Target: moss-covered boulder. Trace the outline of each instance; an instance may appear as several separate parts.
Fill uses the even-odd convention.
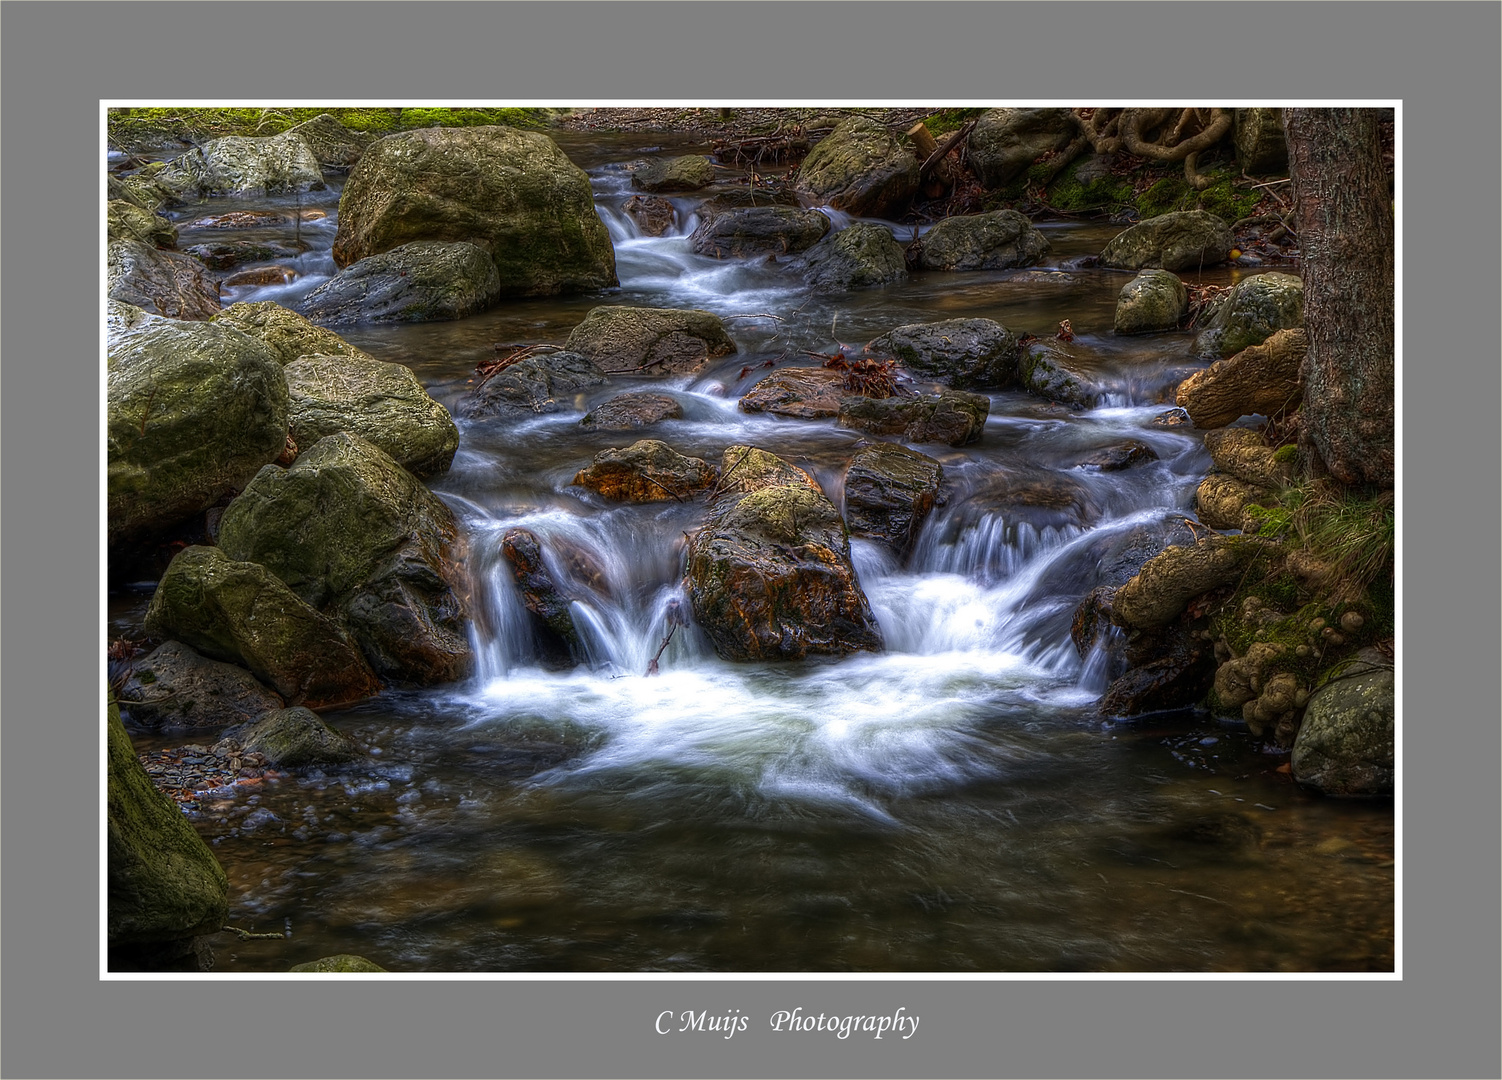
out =
[[[847,469],[844,481],[844,510],[847,523],[853,533],[883,540],[901,553],[909,551],[924,522],[935,506],[943,477],[943,469],[938,461],[904,446],[887,443],[879,443],[859,449]]]
[[[645,375],[664,375],[696,372],[712,359],[738,351],[717,315],[697,309],[664,309],[629,307],[599,307],[592,309],[570,335],[564,349],[582,355],[608,373],[621,372]]]
[[[467,418],[514,417],[558,412],[565,408],[583,408],[581,392],[604,383],[607,377],[592,360],[578,353],[564,350],[540,353],[512,364],[481,382],[459,403],[458,412]]]
[[[308,143],[298,135],[285,132],[272,137],[227,136],[211,140],[171,161],[152,178],[156,184],[173,192],[179,202],[189,202],[205,197],[243,194],[274,195],[325,189],[321,167]]]
[[[258,564],[233,560],[219,548],[194,546],[182,550],[172,561],[158,585],[143,623],[146,632],[154,637],[182,641],[207,657],[247,667],[259,680],[275,689],[287,703],[319,708],[353,703],[379,691],[379,682],[343,628],[308,605],[271,572]]]
[[[582,427],[595,430],[629,431],[654,425],[669,419],[678,419],[684,416],[682,405],[671,395],[646,392],[617,395],[591,410],[579,421]]]
[[[429,396],[410,368],[404,365],[336,355],[309,355],[285,366],[288,387],[291,436],[298,447],[310,447],[329,435],[345,431],[368,440],[415,476],[426,477],[448,469],[459,444],[459,433],[447,409]]]
[[[1145,220],[1125,230],[1109,242],[1099,256],[1101,266],[1137,271],[1146,268],[1160,268],[1168,270],[1197,269],[1226,262],[1233,243],[1229,227],[1220,217],[1202,210],[1162,214]]]
[[[615,260],[607,230],[596,213],[588,177],[545,135],[502,126],[431,128],[392,135],[372,143],[351,172],[342,193],[333,257],[341,268],[414,241],[467,242],[485,249],[496,263],[502,296],[531,296],[588,291],[616,285]]]
[[[968,445],[981,438],[991,402],[983,395],[953,390],[944,390],[936,394],[915,395],[880,399],[854,396],[843,399],[837,418],[837,425],[879,435],[897,435],[911,443],[939,443],[957,447]]]
[[[1131,629],[1152,629],[1166,626],[1178,618],[1191,599],[1238,579],[1253,559],[1268,552],[1270,545],[1251,538],[1211,536],[1191,545],[1169,547],[1145,563],[1137,574],[1119,588],[1112,599],[1112,617],[1116,624]]]
[[[1016,385],[1020,352],[1017,336],[1000,323],[985,318],[970,318],[899,326],[869,343],[866,351],[878,356],[890,356],[910,372],[959,389],[994,389]]]
[[[316,325],[302,315],[273,301],[237,302],[215,315],[212,320],[216,324],[230,326],[260,341],[272,350],[282,364],[289,364],[302,357],[311,355],[342,356],[373,360],[370,354],[350,344],[333,331]]]
[[[1358,660],[1311,696],[1292,751],[1292,774],[1297,781],[1334,797],[1392,797],[1395,789],[1395,673],[1390,665]]]
[[[823,368],[793,368],[775,372],[755,384],[739,401],[741,411],[750,413],[765,412],[802,419],[828,418],[838,415],[841,403],[852,392],[846,389],[844,377],[840,372]]]
[[[111,199],[107,204],[107,241],[112,242],[118,240],[137,240],[158,248],[176,248],[179,231],[167,218],[122,199]]]
[[[795,190],[802,198],[859,216],[895,218],[906,210],[917,190],[920,163],[909,145],[877,121],[859,115],[844,119],[810,151],[799,167]]]
[[[353,954],[338,954],[288,968],[290,973],[359,973],[384,972],[388,970],[363,957]]]
[[[1292,483],[1296,477],[1296,467],[1291,455],[1279,452],[1268,446],[1264,437],[1257,431],[1246,428],[1225,428],[1206,432],[1204,442],[1217,469],[1247,484],[1266,489],[1276,489]]]
[[[718,470],[702,459],[682,455],[661,441],[646,439],[622,449],[608,449],[596,454],[590,465],[576,474],[572,483],[589,489],[612,501],[653,502],[670,500],[683,501],[712,487],[718,478]]]
[[[701,155],[687,155],[670,158],[656,159],[633,171],[631,178],[632,186],[640,190],[653,193],[694,191],[704,188],[714,181],[715,175],[714,168],[708,159]]]
[[[324,113],[314,118],[291,127],[284,134],[300,137],[309,147],[315,159],[323,169],[346,170],[356,164],[374,138],[371,134],[347,128],[330,114]]]
[[[1295,275],[1278,272],[1269,272],[1245,278],[1235,285],[1228,296],[1219,304],[1202,332],[1194,340],[1195,355],[1222,358],[1229,357],[1251,346],[1260,345],[1279,330],[1302,328],[1304,319],[1302,279]]]
[[[1303,400],[1300,373],[1307,350],[1307,335],[1301,328],[1277,331],[1260,345],[1254,345],[1230,357],[1217,361],[1204,370],[1193,374],[1180,384],[1176,392],[1176,403],[1185,410],[1197,427],[1208,429],[1222,427],[1246,415],[1275,416],[1292,412]]]
[[[1025,216],[1014,210],[1005,209],[982,214],[947,217],[935,224],[921,239],[919,264],[923,269],[954,271],[1006,269],[1036,265],[1050,249],[1048,241]]]
[[[1235,110],[1233,139],[1241,172],[1248,174],[1286,173],[1288,166],[1288,149],[1281,108],[1243,108]]]
[[[837,292],[889,284],[907,278],[905,251],[888,229],[879,224],[863,222],[826,236],[806,252],[802,265],[805,279],[811,287],[822,292]]]
[[[1080,130],[1067,108],[1000,108],[989,110],[978,119],[968,141],[969,160],[983,184],[990,188],[1000,187],[1022,173],[1038,158],[1069,143]]]
[[[858,651],[880,651],[884,642],[851,563],[848,535],[838,511],[806,476],[784,464],[789,480],[722,497],[689,545],[685,583],[695,618],[722,657],[738,661],[798,659],[811,655],[843,655]],[[769,468],[762,473],[740,446],[726,450],[721,472],[727,473],[738,461],[765,480],[782,471]]]
[[[206,658],[182,642],[168,641],[132,665],[132,673],[121,689],[120,698],[135,725],[175,728],[221,728],[250,721],[267,711],[283,707],[282,698],[262,684],[243,667]]]
[[[156,788],[140,762],[121,721],[118,706],[112,701],[107,709],[107,918],[107,937],[110,948],[170,942],[220,932],[228,911],[228,880],[222,866],[176,805]]]
[[[304,707],[270,709],[249,723],[224,733],[224,738],[234,740],[247,752],[262,754],[268,764],[284,767],[335,765],[354,760],[360,756],[358,748],[346,737],[328,726],[315,713]]]
[[[137,239],[119,239],[107,245],[107,296],[157,314],[181,320],[207,320],[220,310],[218,284],[206,273],[203,263],[188,256],[160,250],[151,244]]]
[[[415,241],[352,263],[306,295],[299,309],[312,320],[326,325],[365,322],[418,322],[451,321],[484,311],[495,305],[502,296],[501,281],[491,256],[478,246],[464,242]]]
[[[815,481],[802,469],[765,450],[745,445],[734,445],[723,452],[720,468],[721,477],[720,490],[731,495],[746,494],[763,488],[788,484],[801,484],[817,491],[822,491]]]
[[[773,205],[732,209],[706,216],[691,235],[690,244],[696,253],[715,258],[734,258],[770,255],[792,255],[810,248],[826,235],[831,227],[830,219],[817,211]]]
[[[246,484],[262,466],[277,459],[285,447],[289,416],[287,389],[281,366],[265,346],[230,327],[165,319],[142,320],[132,329],[123,315],[107,357],[108,539],[110,545],[145,537],[186,520]]]
[[[1178,276],[1167,270],[1152,269],[1141,272],[1123,287],[1118,297],[1114,317],[1114,330],[1120,334],[1135,334],[1166,331],[1175,329],[1188,312],[1189,301],[1187,288]]]

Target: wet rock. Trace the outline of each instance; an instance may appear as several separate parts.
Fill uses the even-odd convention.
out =
[[[1174,408],[1159,414],[1152,418],[1150,425],[1156,428],[1168,430],[1194,425],[1188,414],[1181,408]]]
[[[357,973],[384,972],[388,970],[363,957],[352,954],[338,954],[288,968],[290,973]]]
[[[1098,468],[1102,471],[1119,471],[1159,459],[1159,455],[1151,446],[1139,441],[1129,441],[1096,451],[1080,462],[1082,466]]]
[[[354,703],[379,691],[377,679],[343,629],[308,605],[264,566],[231,560],[220,548],[192,546],[175,557],[160,582],[145,616],[144,629],[153,637],[178,640],[211,658],[241,665],[279,693],[286,702],[318,708]]]
[[[1017,466],[996,471],[980,482],[965,501],[974,509],[997,515],[1012,523],[1025,523],[1038,530],[1049,528],[1081,528],[1099,518],[1100,508],[1077,478],[1048,470]]]
[[[1166,214],[1147,219],[1123,232],[1109,242],[1098,258],[1102,266],[1136,271],[1145,268],[1161,268],[1167,270],[1196,269],[1225,262],[1234,243],[1229,228],[1222,219],[1205,211],[1196,210]]]
[[[988,188],[1000,187],[1022,173],[1042,155],[1067,145],[1080,130],[1067,108],[1001,108],[989,110],[979,118],[969,138],[969,159],[981,181]]]
[[[300,314],[273,301],[235,303],[216,314],[211,322],[239,330],[267,346],[284,365],[309,355],[344,356],[373,361],[373,356],[347,342],[335,332],[316,325]]]
[[[1307,336],[1302,329],[1279,330],[1260,345],[1254,345],[1187,378],[1177,389],[1176,401],[1201,429],[1223,427],[1246,415],[1276,416],[1296,410],[1302,399],[1300,372],[1307,349]]]
[[[300,137],[308,146],[318,164],[324,169],[347,170],[356,164],[366,148],[374,141],[374,136],[347,128],[330,114],[326,113],[287,129],[285,134]]]
[[[1099,705],[1100,712],[1107,716],[1130,717],[1189,706],[1199,701],[1210,687],[1216,668],[1213,652],[1210,645],[1184,634],[1168,635],[1168,646],[1147,662],[1133,667],[1110,684]]]
[[[315,713],[304,707],[270,709],[250,723],[225,732],[223,738],[235,741],[247,752],[261,754],[269,764],[285,767],[300,767],[339,764],[354,760],[360,756],[359,750],[345,736],[326,725]]]
[[[448,469],[459,444],[459,433],[447,409],[429,396],[410,368],[404,365],[336,355],[308,355],[285,366],[288,387],[291,437],[298,447],[310,447],[329,435],[345,432],[360,436],[379,448],[414,476],[426,477]]]
[[[874,355],[894,357],[906,370],[959,389],[994,389],[1014,385],[1018,375],[1019,347],[1016,335],[1001,324],[989,319],[976,318],[903,325],[870,342],[866,350]]]
[[[789,484],[801,484],[817,491],[822,490],[805,471],[764,450],[744,445],[728,447],[723,454],[720,468],[721,480],[718,490],[729,495],[744,494],[767,487]]]
[[[675,223],[676,213],[672,203],[665,199],[652,196],[634,195],[624,203],[623,210],[634,220],[644,236],[656,237],[664,235]]]
[[[799,253],[813,246],[830,231],[830,219],[816,211],[773,205],[728,210],[704,219],[689,239],[695,253],[715,258],[733,258],[768,255],[787,255]]]
[[[286,383],[279,363],[265,346],[234,329],[213,324],[138,316],[126,319],[117,307],[107,370],[108,540],[110,546],[145,538],[184,521],[246,484],[263,465],[275,460],[285,447],[289,413]]]
[[[164,217],[125,200],[111,199],[107,204],[107,241],[112,242],[119,240],[136,240],[157,248],[175,248],[178,240],[178,229]]]
[[[275,284],[291,284],[299,275],[296,270],[287,266],[269,266],[249,269],[230,276],[224,279],[221,284],[223,288],[236,288],[244,286],[261,286]]]
[[[585,487],[612,501],[651,502],[670,500],[683,501],[714,486],[718,476],[716,469],[702,459],[684,456],[659,440],[639,440],[625,449],[608,449],[596,454],[590,465],[576,474],[572,483]]]
[[[824,292],[837,292],[889,284],[906,278],[907,272],[904,250],[886,227],[872,223],[856,223],[839,232],[826,236],[806,252],[803,262],[805,279],[811,287]]]
[[[134,664],[131,676],[121,689],[120,697],[134,724],[172,728],[212,727],[219,728],[250,721],[269,710],[283,707],[282,698],[262,684],[244,668],[203,657],[189,646],[170,640]]]
[[[704,188],[715,180],[714,168],[708,159],[701,155],[688,155],[663,159],[656,159],[633,171],[631,179],[632,186],[640,190],[653,193],[694,191]]]
[[[737,349],[717,315],[702,310],[625,307],[596,307],[572,331],[564,348],[584,356],[608,373],[620,371],[648,375],[695,373],[713,358],[735,353]]]
[[[927,517],[935,506],[943,476],[943,469],[938,461],[901,445],[881,443],[862,448],[855,455],[846,471],[844,485],[846,520],[852,532],[886,541],[903,554],[910,549]]]
[[[298,135],[285,132],[266,138],[228,136],[211,140],[171,161],[152,178],[158,186],[171,190],[181,202],[222,195],[253,194],[273,195],[325,189],[322,170],[307,142]]]
[[[429,322],[461,319],[493,307],[504,293],[492,258],[476,244],[416,241],[353,262],[305,296],[299,309],[312,320],[327,324],[366,322]]]
[[[388,136],[372,143],[352,171],[341,195],[338,230],[331,253],[341,268],[415,240],[471,243],[487,251],[496,264],[501,296],[537,296],[588,291],[617,285],[614,254],[607,230],[595,212],[589,178],[546,135],[502,126],[427,128]]]
[[[1267,272],[1242,279],[1218,305],[1203,330],[1195,339],[1193,350],[1196,356],[1226,358],[1252,346],[1260,345],[1278,331],[1303,328],[1303,283],[1300,277],[1287,273]]]
[[[1075,609],[1070,626],[1070,636],[1078,654],[1082,659],[1087,656],[1111,624],[1111,602],[1117,587],[1113,585],[1101,585],[1090,591]]]
[[[1134,334],[1174,330],[1189,311],[1188,290],[1178,276],[1167,270],[1156,269],[1141,271],[1137,277],[1123,287],[1118,297],[1114,318],[1114,328],[1118,334]]]
[[[207,320],[220,310],[218,283],[207,276],[203,264],[188,256],[159,250],[151,244],[136,239],[122,239],[109,243],[107,249],[107,294],[109,298],[127,303],[152,313],[183,320]]]
[[[1235,110],[1235,122],[1233,140],[1242,172],[1251,175],[1276,173],[1286,174],[1288,166],[1288,150],[1281,108],[1244,108]]]
[[[1118,625],[1128,628],[1148,629],[1165,626],[1177,619],[1191,599],[1238,578],[1252,559],[1268,550],[1269,545],[1252,538],[1211,536],[1193,545],[1170,547],[1144,564],[1137,575],[1120,587],[1113,600],[1113,618]]]
[[[542,546],[536,535],[525,529],[515,528],[507,531],[502,540],[502,553],[509,564],[527,610],[532,616],[545,659],[552,663],[566,663],[580,644],[578,632],[570,611],[570,600],[559,588],[544,558]]]
[[[950,217],[940,220],[922,239],[919,265],[924,269],[948,271],[995,270],[1035,265],[1050,249],[1048,241],[1025,216],[1013,210],[998,210],[987,213]]]
[[[621,394],[608,400],[586,414],[580,422],[583,427],[601,430],[631,430],[653,425],[669,419],[679,419],[684,415],[681,404],[672,396],[647,392]]]
[[[821,368],[795,368],[779,371],[761,380],[744,395],[739,404],[741,410],[748,413],[767,412],[803,419],[829,418],[838,414],[842,400],[851,394],[845,387],[843,375],[837,371]]]
[[[1091,408],[1096,404],[1101,392],[1098,386],[1083,373],[1081,365],[1068,344],[1050,339],[1039,339],[1026,346],[1022,351],[1018,367],[1018,381],[1023,389],[1034,396],[1067,405],[1076,410]]]
[[[1293,482],[1296,477],[1295,463],[1286,455],[1282,455],[1268,446],[1263,436],[1257,431],[1246,428],[1224,428],[1206,432],[1204,440],[1216,468],[1246,484],[1267,489],[1277,489]]]
[[[459,410],[464,417],[477,418],[555,413],[566,406],[583,407],[576,400],[582,391],[604,383],[607,377],[592,360],[580,354],[564,350],[537,354],[510,365],[481,383],[460,403]]]
[[[1245,483],[1225,474],[1216,473],[1208,476],[1202,481],[1196,493],[1196,511],[1200,521],[1211,528],[1224,530],[1241,529],[1244,509],[1249,505],[1266,505],[1274,499],[1267,489]]]
[[[1359,660],[1311,696],[1292,753],[1293,778],[1328,795],[1348,797],[1392,797],[1395,789],[1395,677],[1392,667]]]
[[[240,210],[210,215],[195,219],[184,227],[191,230],[211,229],[224,230],[278,227],[290,223],[290,216],[280,212],[268,210]]]
[[[856,216],[894,218],[906,210],[917,190],[919,163],[912,149],[881,124],[865,117],[854,116],[844,119],[809,152],[799,168],[795,189],[799,195],[816,204],[824,204]]]
[[[848,397],[842,401],[837,420],[837,426],[856,429],[879,435],[900,435],[905,441],[913,443],[940,443],[958,447],[978,441],[982,435],[990,403],[986,396],[954,390],[945,390],[937,394],[884,398]]]

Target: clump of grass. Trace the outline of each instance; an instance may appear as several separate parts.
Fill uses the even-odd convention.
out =
[[[1373,494],[1347,488],[1324,481],[1311,481],[1286,492],[1282,503],[1290,509],[1290,521],[1301,546],[1311,554],[1332,566],[1339,575],[1362,590],[1385,583],[1391,586],[1396,556],[1396,518],[1393,491],[1384,491]]]

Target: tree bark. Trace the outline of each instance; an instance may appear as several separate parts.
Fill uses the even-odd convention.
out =
[[[1393,203],[1381,153],[1379,132],[1380,110],[1351,108],[1285,110],[1297,230],[1301,249],[1308,351],[1302,369],[1304,396],[1301,443],[1332,477],[1344,484],[1393,488],[1395,473],[1395,267]]]

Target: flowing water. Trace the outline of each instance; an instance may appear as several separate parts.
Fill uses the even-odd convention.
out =
[[[1071,265],[1100,249],[1120,225],[1043,224],[1054,251],[1031,271],[917,275],[900,286],[812,297],[785,265],[701,259],[687,245],[700,195],[673,198],[678,219],[669,236],[644,238],[619,207],[630,194],[627,162],[684,145],[635,137],[558,137],[589,174],[616,248],[621,287],[602,296],[518,301],[461,322],[340,331],[377,357],[409,364],[437,398],[453,408],[496,346],[561,341],[597,303],[706,309],[722,315],[740,351],[690,377],[613,381],[573,403],[581,410],[629,389],[671,393],[685,414],[642,433],[714,462],[728,444],[754,443],[806,468],[838,506],[844,465],[866,436],[822,422],[743,414],[736,401],[770,370],[818,363],[804,354],[860,345],[901,323],[981,316],[1045,337],[1070,318],[1097,394],[1085,412],[1016,393],[995,393],[983,440],[962,450],[921,446],[945,465],[948,501],[929,519],[905,563],[876,541],[854,541],[855,564],[887,643],[886,653],[791,664],[726,664],[694,626],[673,635],[654,678],[643,674],[668,633],[667,606],[680,598],[685,534],[701,521],[702,504],[609,505],[569,483],[595,452],[638,437],[583,430],[570,410],[522,421],[465,421],[453,468],[429,483],[457,514],[466,537],[478,675],[461,685],[394,692],[325,718],[369,751],[368,763],[347,772],[304,772],[204,801],[196,821],[231,876],[231,924],[291,936],[220,948],[218,971],[274,971],[331,953],[357,952],[394,971],[533,972],[752,971],[948,972],[1392,971],[1394,960],[1394,834],[1392,806],[1341,803],[1303,793],[1277,768],[1287,760],[1237,726],[1187,712],[1127,722],[1101,718],[1094,705],[1112,673],[1101,653],[1080,659],[1069,639],[1069,617],[1118,543],[1186,513],[1209,462],[1197,435],[1150,424],[1193,361],[1188,333],[1117,339],[1110,325],[1123,274]],[[505,530],[533,530],[572,597],[586,662],[566,672],[546,666],[498,547]],[[227,299],[294,301],[330,274],[338,191],[303,196],[302,254],[293,284],[233,289]],[[1092,452],[1129,440],[1147,442],[1159,460],[1117,473],[1080,465]],[[111,636],[137,627],[149,589],[113,593]],[[1051,494],[1028,507],[996,494],[1021,479]],[[178,221],[267,202],[213,200]],[[137,732],[141,751],[185,739]],[[182,246],[205,239],[184,227]]]

